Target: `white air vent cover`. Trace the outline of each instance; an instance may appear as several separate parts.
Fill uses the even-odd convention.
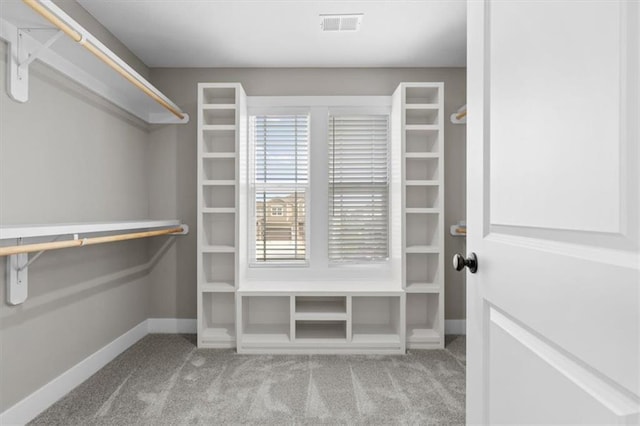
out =
[[[321,23],[321,27],[323,31],[356,31],[360,29],[362,21],[363,14],[344,14],[342,15],[320,15]]]

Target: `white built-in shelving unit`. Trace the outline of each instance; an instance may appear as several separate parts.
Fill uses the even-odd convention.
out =
[[[394,94],[394,107],[399,110],[399,127],[395,134],[402,139],[403,237],[403,287],[406,293],[406,342],[408,348],[424,349],[444,347],[444,160],[443,137],[444,118],[443,111],[443,83],[402,83]]]
[[[198,259],[198,346],[219,348],[236,347],[235,316],[235,294],[236,290],[238,229],[237,220],[238,192],[238,146],[246,116],[244,105],[247,96],[239,83],[200,83],[198,87]]]
[[[309,287],[307,283],[291,283],[270,288],[260,287],[240,288],[238,292],[237,316],[239,353],[404,353],[404,292],[400,290],[374,289],[362,284],[356,286],[345,283],[341,290],[333,286],[323,289],[321,285]]]
[[[253,282],[244,278],[246,274],[238,265],[247,263],[245,250],[239,250],[239,243],[248,241],[248,218],[239,201],[247,197],[247,164],[239,158],[247,148],[247,124],[246,95],[239,83],[200,83],[198,90],[198,347],[236,347],[239,353],[402,353],[408,348],[425,349],[444,347],[444,340],[443,107],[443,83],[402,83],[394,94],[392,101],[392,160],[401,163],[401,185],[397,180],[395,194],[401,194],[402,209],[396,210],[402,224],[402,278],[383,284],[368,281],[320,282]]]

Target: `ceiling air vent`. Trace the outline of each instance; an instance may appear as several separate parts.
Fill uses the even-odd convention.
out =
[[[362,21],[363,14],[343,14],[341,15],[320,15],[321,23],[321,29],[326,32],[355,31],[359,31]]]

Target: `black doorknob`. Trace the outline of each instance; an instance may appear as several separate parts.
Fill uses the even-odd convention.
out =
[[[468,267],[470,273],[474,273],[477,271],[478,263],[476,254],[472,252],[466,260],[461,254],[455,254],[453,257],[453,267],[458,271],[463,270],[465,266]]]

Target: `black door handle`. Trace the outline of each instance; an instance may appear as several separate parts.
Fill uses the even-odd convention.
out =
[[[464,267],[468,267],[470,273],[474,273],[477,271],[478,263],[476,254],[472,252],[466,259],[460,254],[455,254],[453,257],[453,267],[458,271],[464,270]]]

